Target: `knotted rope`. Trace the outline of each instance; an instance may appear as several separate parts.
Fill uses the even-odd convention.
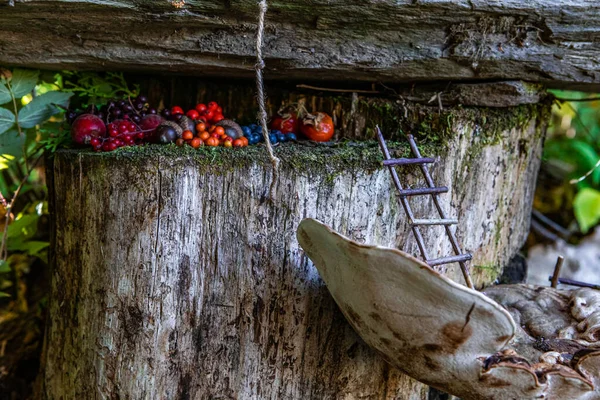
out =
[[[267,9],[267,4],[266,0],[262,0],[258,3],[259,7],[259,11],[258,28],[256,40],[256,50],[257,62],[255,66],[256,73],[257,97],[259,108],[258,118],[262,128],[262,133],[265,140],[266,146],[273,168],[273,173],[270,188],[270,196],[272,200],[274,198],[275,184],[278,175],[278,171],[280,160],[275,156],[269,136],[269,131],[267,125],[267,114],[265,104],[265,99],[263,77],[263,71],[265,64],[262,55],[262,51],[265,17]]]

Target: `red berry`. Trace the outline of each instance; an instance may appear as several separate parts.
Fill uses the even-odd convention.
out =
[[[120,134],[119,133],[117,129],[111,129],[109,132],[109,136],[112,137],[116,137]]]
[[[195,120],[199,117],[199,113],[195,110],[189,110],[186,114],[190,119]]]
[[[171,108],[171,113],[172,115],[177,114],[184,114],[184,112],[182,108],[178,106],[175,106]]]
[[[137,129],[136,125],[132,122],[131,121],[128,125],[128,131],[131,132],[135,132]]]
[[[107,146],[109,147],[109,151],[111,151],[116,150],[117,146],[115,142],[111,143]]]
[[[211,110],[216,110],[218,108],[218,104],[216,102],[212,101],[208,103],[208,109]]]
[[[201,103],[196,105],[195,110],[200,114],[201,114],[206,111],[207,107],[205,104]]]
[[[137,138],[142,140],[146,137],[145,136],[144,132],[138,132],[136,135]]]
[[[216,112],[219,114],[223,114],[223,111],[222,106],[221,108],[220,106],[216,108]]]
[[[110,144],[107,142],[105,142],[102,146],[102,150],[106,152],[111,151],[110,148]]]
[[[128,132],[128,123],[126,122],[120,122],[118,126],[118,132],[122,134]]]
[[[94,148],[101,144],[100,140],[99,139],[94,137],[90,141],[90,143]]]
[[[117,139],[113,142],[115,145],[115,146],[119,147],[123,146],[124,143],[121,140]]]
[[[117,125],[113,123],[110,123],[106,126],[109,131],[115,129],[113,130],[117,130]]]
[[[218,114],[214,116],[212,120],[213,123],[216,123],[224,119],[225,119],[223,115],[222,114]]]
[[[215,114],[214,115],[214,111],[210,110],[205,114],[205,116],[208,121],[212,121]]]
[[[99,117],[92,114],[83,114],[74,121],[71,127],[71,135],[74,142],[78,144],[89,144],[92,138],[96,137],[97,138],[104,137],[106,133],[106,127],[103,121]]]

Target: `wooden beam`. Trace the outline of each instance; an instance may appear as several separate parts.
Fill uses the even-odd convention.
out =
[[[478,80],[523,80],[549,83],[555,86],[576,86],[591,90],[600,90],[600,4],[590,0],[549,0],[515,1],[469,0],[456,2],[436,0],[401,1],[397,0],[270,0],[265,46],[268,79],[371,81],[393,82],[439,80],[465,81]],[[15,0],[12,7],[7,0],[0,0],[0,64],[57,69],[77,69],[154,71],[209,76],[253,77],[256,1],[250,0],[216,2],[186,0],[182,8],[177,8],[167,0],[127,1],[80,0],[26,1]]]

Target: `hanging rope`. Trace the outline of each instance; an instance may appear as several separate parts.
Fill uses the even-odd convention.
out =
[[[273,174],[270,189],[270,196],[272,200],[274,197],[275,185],[278,175],[278,171],[280,160],[275,156],[268,132],[267,121],[267,114],[265,104],[265,99],[263,77],[263,71],[265,64],[262,55],[262,51],[265,17],[267,9],[267,4],[266,0],[261,0],[259,3],[259,13],[258,28],[256,40],[256,48],[257,62],[255,66],[256,74],[257,94],[257,98],[259,106],[259,113],[258,118],[260,122],[267,149],[273,168]]]

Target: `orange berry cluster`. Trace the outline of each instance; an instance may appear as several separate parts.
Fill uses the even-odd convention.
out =
[[[196,149],[203,146],[218,147],[220,146],[228,148],[235,147],[244,147],[248,146],[248,139],[243,136],[237,139],[232,138],[225,133],[225,129],[221,126],[213,125],[207,129],[207,125],[203,121],[195,125],[196,131],[196,135],[190,130],[183,131],[181,138],[177,139],[176,144],[178,147],[187,144]]]

